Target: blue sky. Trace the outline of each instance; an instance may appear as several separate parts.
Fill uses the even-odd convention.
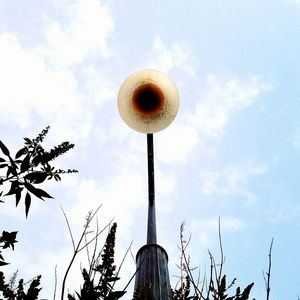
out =
[[[36,274],[43,274],[44,297],[52,297],[55,265],[57,265],[59,284],[72,252],[72,246],[59,204],[65,208],[75,235],[79,236],[86,213],[100,204],[99,222],[104,226],[113,216],[118,223],[117,264],[122,257],[131,240],[133,255],[146,240],[147,181],[146,159],[146,137],[125,126],[118,113],[116,101],[118,90],[122,82],[130,73],[142,68],[155,68],[168,74],[177,85],[180,95],[180,108],[177,118],[166,130],[155,134],[155,147],[158,241],[168,251],[170,275],[176,274],[175,264],[178,260],[179,227],[182,221],[186,222],[186,234],[193,233],[190,251],[194,264],[203,270],[209,267],[207,248],[218,256],[218,216],[221,220],[224,249],[226,256],[225,272],[242,286],[254,281],[253,297],[264,300],[265,294],[262,271],[267,269],[269,244],[274,236],[271,294],[273,300],[296,299],[300,292],[299,224],[300,208],[299,200],[300,112],[300,59],[300,0],[159,1],[107,1],[87,0],[9,1],[1,0],[0,5],[0,126],[1,138],[11,149],[19,150],[24,136],[33,137],[49,124],[51,128],[45,146],[51,146],[65,140],[76,143],[75,149],[57,161],[57,166],[78,169],[80,173],[65,177],[61,184],[49,183],[46,189],[56,198],[43,203],[34,200],[28,221],[21,206],[15,209],[13,201],[7,200],[0,210],[1,226],[8,230],[19,230],[19,242],[15,251],[5,256],[13,263],[6,269],[11,272],[17,268],[21,276],[29,279]],[[69,278],[69,289],[75,289],[81,281],[79,264],[86,259],[83,253]],[[124,286],[135,270],[134,263],[129,256],[122,271],[124,279],[120,286]]]

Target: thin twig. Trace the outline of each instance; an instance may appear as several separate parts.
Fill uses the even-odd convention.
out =
[[[221,256],[220,260],[220,264],[218,280],[218,285],[220,285],[222,275],[223,265],[225,261],[224,258],[223,247],[222,243],[221,230],[221,223],[220,218],[219,216],[218,223],[218,234],[219,240],[220,254]]]
[[[131,247],[130,249],[130,254],[133,260],[134,264],[136,264],[135,257],[133,253]]]
[[[206,277],[206,270],[204,273],[204,277],[202,283],[201,289],[200,292],[201,297],[202,296],[204,292],[204,288],[207,280]]]
[[[85,245],[78,249],[78,252],[82,251],[82,250],[95,240],[99,237],[97,236],[100,236],[103,232],[104,231],[110,226],[113,221],[113,219],[111,219],[111,221],[97,234]]]
[[[181,234],[180,236],[181,242],[181,252],[184,262],[186,266],[185,270],[190,279],[194,289],[197,296],[203,298],[201,299],[205,299],[201,293],[201,292],[196,284],[194,279],[193,276],[191,269],[189,265],[189,261],[186,255],[186,252],[187,246],[184,246],[183,235],[183,225],[184,225],[183,223],[180,230]]]
[[[78,243],[74,250],[74,252],[70,262],[68,266],[63,279],[61,296],[61,300],[63,300],[64,296],[65,286],[67,277],[73,263],[78,253],[86,247],[91,241],[87,244],[81,248],[80,247],[80,246],[88,228],[91,222],[99,210],[101,208],[102,204],[98,206],[98,207],[92,215],[88,217],[87,221],[86,219],[86,224],[84,225],[84,229],[82,233]],[[68,220],[65,214],[64,214],[69,228],[70,228]],[[101,231],[102,232],[103,232],[107,226]]]
[[[72,232],[70,226],[69,221],[63,208],[61,204],[60,205],[61,209],[63,213],[65,220],[66,221],[70,236],[72,241],[73,249],[75,252],[75,244]]]
[[[92,270],[95,263],[96,252],[98,247],[98,239],[96,239],[95,242],[93,253],[90,266],[89,271],[89,277],[93,276],[92,275]],[[98,236],[99,230],[99,226],[98,219],[96,216],[96,236]]]
[[[123,290],[123,292],[126,291],[127,288],[133,279],[136,275],[139,270],[140,270],[141,266],[143,263],[145,258],[143,258],[141,262],[137,268],[135,272],[130,279],[126,285]]]
[[[115,276],[118,277],[119,274],[122,266],[124,262],[126,257],[127,257],[127,255],[131,248],[133,241],[131,241],[131,242],[125,253],[118,269]],[[112,289],[113,289],[116,282],[115,280],[112,285]]]
[[[265,274],[263,275],[264,277],[266,292],[266,300],[269,300],[270,290],[271,290],[270,285],[271,269],[272,259],[271,254],[272,256],[272,250],[274,238],[272,238],[269,250],[269,256],[268,254],[269,261],[268,268],[268,272],[266,272],[267,278],[266,280]]]
[[[209,299],[210,292],[211,292],[213,288],[214,290],[213,277],[213,273],[215,266],[213,257],[210,251],[208,250],[210,258],[211,263],[210,266],[210,273],[209,284],[207,290],[207,295],[206,299]]]
[[[92,268],[91,265],[92,264],[89,251],[89,248],[87,244],[88,243],[87,240],[87,233],[84,238],[85,240],[87,255],[87,257],[90,270]]]
[[[55,280],[54,289],[53,300],[57,299],[56,298],[57,284],[57,264],[55,267]]]

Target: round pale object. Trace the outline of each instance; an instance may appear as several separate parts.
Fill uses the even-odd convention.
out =
[[[158,71],[150,69],[138,71],[130,75],[123,83],[120,88],[118,95],[118,107],[121,117],[128,126],[137,131],[143,133],[155,133],[167,127],[174,119],[178,111],[179,105],[179,95],[175,85],[168,76]]]

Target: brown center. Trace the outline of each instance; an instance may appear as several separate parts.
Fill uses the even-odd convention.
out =
[[[155,85],[151,83],[147,83],[147,84],[142,85],[135,90],[133,96],[133,104],[136,110],[141,113],[144,114],[151,114],[157,111],[159,111],[163,104],[164,97],[163,93],[160,88]]]

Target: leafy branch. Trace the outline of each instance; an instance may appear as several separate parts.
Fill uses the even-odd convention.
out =
[[[0,248],[4,249],[11,248],[13,251],[14,249],[14,244],[17,243],[16,239],[17,231],[11,232],[4,231],[3,231],[1,236],[0,234]],[[5,262],[0,250],[0,266],[3,266],[8,264],[9,263]]]
[[[60,181],[62,174],[79,172],[77,170],[71,169],[66,170],[58,169],[51,165],[51,162],[60,156],[64,154],[74,147],[74,145],[68,142],[64,142],[53,148],[48,151],[43,148],[41,144],[48,132],[50,127],[48,125],[36,138],[30,139],[26,137],[24,139],[25,142],[24,147],[17,151],[13,159],[10,152],[4,143],[0,139],[0,148],[3,154],[0,158],[0,168],[2,171],[0,178],[0,185],[6,183],[10,184],[9,191],[4,196],[14,195],[17,207],[22,197],[24,198],[25,206],[25,213],[27,218],[31,203],[32,195],[42,200],[46,198],[53,198],[47,192],[36,186],[47,180],[55,179],[56,181]],[[0,195],[2,197],[2,191]]]
[[[42,200],[54,198],[38,186],[47,180],[52,180],[61,181],[61,174],[74,173],[79,171],[72,169],[65,170],[57,169],[52,165],[52,161],[58,157],[64,154],[74,147],[74,143],[64,142],[47,151],[43,148],[42,143],[50,128],[48,125],[38,136],[32,139],[24,137],[24,146],[13,155],[4,143],[0,139],[0,187],[8,186],[6,194],[0,191],[0,203],[4,203],[3,196],[15,196],[16,206],[18,206],[21,199],[24,199],[25,207],[25,215],[28,216],[33,196]],[[16,240],[17,231],[9,232],[4,230],[0,238],[0,249],[12,248],[13,251]],[[0,250],[0,267],[8,264],[4,259]]]

